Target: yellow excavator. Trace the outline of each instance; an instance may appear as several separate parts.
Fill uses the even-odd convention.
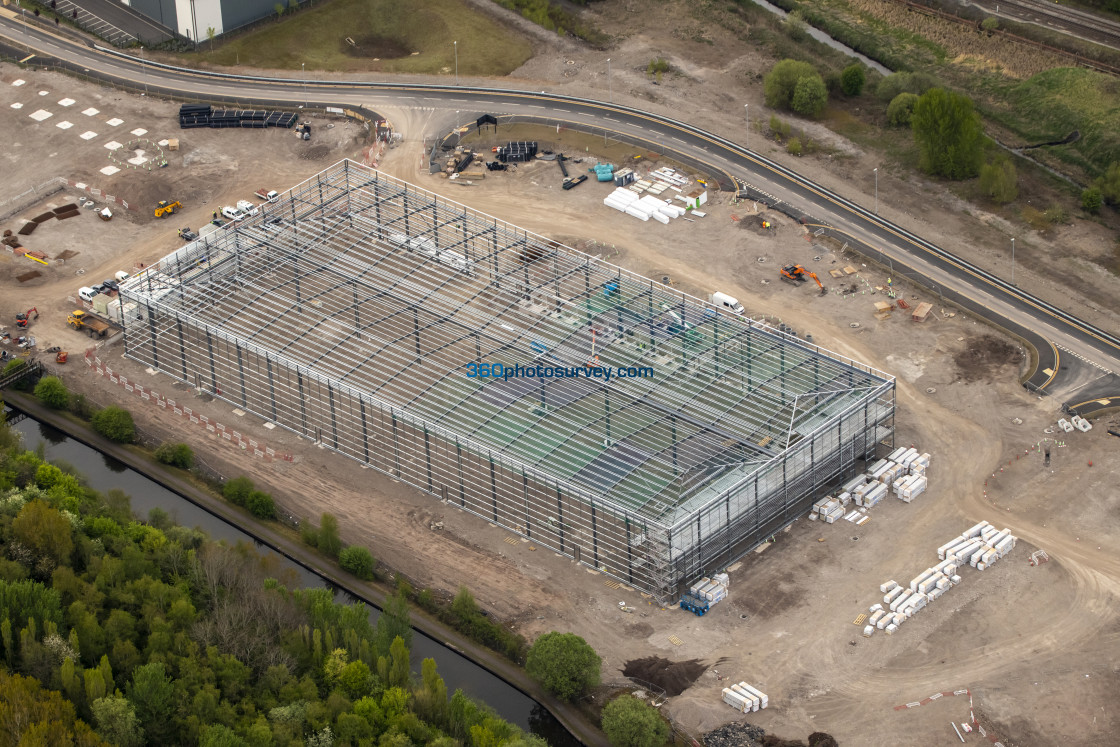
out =
[[[177,209],[183,208],[181,202],[176,200],[177,201],[160,201],[157,205],[154,211],[154,216],[157,218],[162,218],[175,213]]]

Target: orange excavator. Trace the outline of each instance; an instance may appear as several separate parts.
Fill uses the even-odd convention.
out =
[[[782,279],[796,285],[800,283],[805,282],[810,278],[814,280],[820,289],[822,295],[827,291],[818,277],[815,272],[807,271],[802,265],[792,264],[782,267],[780,271]]]
[[[31,320],[37,320],[39,315],[36,307],[32,307],[24,313],[16,313],[16,326],[19,328],[27,328]]]

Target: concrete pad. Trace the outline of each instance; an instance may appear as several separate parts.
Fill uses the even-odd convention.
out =
[[[147,130],[142,128],[138,128],[131,131],[132,135],[139,137],[147,134]]]
[[[17,102],[12,104],[11,103],[11,108],[16,109],[20,109],[24,106],[23,105],[22,103]]]
[[[139,166],[150,160],[144,155],[144,151],[137,151],[137,155],[135,157],[128,159],[128,163]]]
[[[70,129],[74,125],[67,121],[57,122],[56,127],[65,130]]]
[[[105,144],[104,148],[114,151],[123,147],[121,143],[114,141],[110,141],[109,143]]]
[[[107,176],[110,176],[120,171],[120,169],[112,165],[101,168],[99,172]]]
[[[123,123],[123,120],[118,118],[114,118],[107,121],[106,124],[113,127],[118,126]]]
[[[90,140],[98,136],[96,132],[90,131],[86,131],[79,136],[84,140]]]
[[[26,81],[22,79],[18,79],[14,81],[10,84],[14,87],[18,87],[26,84]]]
[[[46,96],[50,94],[50,92],[45,90],[41,91],[37,93],[41,96]]]
[[[45,110],[40,109],[28,116],[37,121],[41,122],[54,115],[52,113]]]
[[[99,113],[98,109],[90,107],[83,111],[82,113],[87,116],[93,116]]]
[[[61,106],[66,107],[72,106],[75,102],[75,100],[68,98],[64,98],[57,103]]]

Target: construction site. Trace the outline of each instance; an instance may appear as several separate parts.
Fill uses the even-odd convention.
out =
[[[258,216],[188,244],[122,284],[122,299],[141,308],[140,319],[125,324],[125,353],[136,360],[666,601],[675,600],[682,585],[726,566],[799,517],[821,495],[881,449],[893,448],[894,378],[748,318],[721,312],[697,299],[349,161],[343,161],[292,189]],[[469,377],[468,368],[493,366],[494,378]],[[651,368],[653,377],[626,377],[625,372]]]

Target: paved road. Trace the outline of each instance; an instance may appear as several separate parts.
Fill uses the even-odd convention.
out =
[[[1033,343],[1041,362],[1031,384],[1044,392],[1065,395],[1061,379],[1063,350],[1094,362],[1108,370],[1120,370],[1120,338],[1024,292],[996,276],[878,216],[868,209],[720,136],[671,119],[632,108],[558,94],[435,85],[343,82],[221,75],[157,65],[107,50],[93,50],[37,29],[27,29],[0,8],[0,36],[90,72],[132,86],[145,81],[153,92],[223,101],[248,108],[271,106],[362,106],[371,110],[408,106],[460,111],[465,122],[468,113],[511,113],[593,131],[606,129],[619,138],[641,143],[699,165],[727,185],[749,186],[754,192],[781,197],[790,212],[804,211],[811,223],[832,226],[842,236],[867,244],[898,272],[923,279],[931,286]]]
[[[152,45],[172,38],[173,34],[171,29],[124,5],[118,0],[59,0],[58,5],[60,11],[65,11],[69,15],[69,6],[76,6],[79,10],[79,19],[82,20],[83,11],[96,18],[100,19],[118,31],[132,36],[146,45]],[[98,31],[100,35],[105,35],[105,31]]]

